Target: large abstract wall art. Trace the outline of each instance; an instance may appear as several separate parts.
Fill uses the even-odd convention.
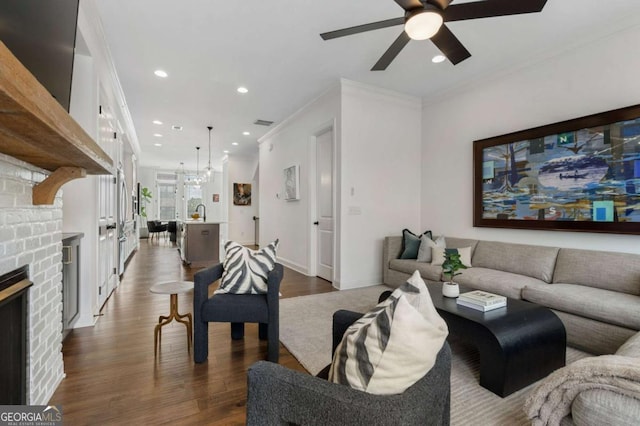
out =
[[[640,230],[640,105],[629,107],[474,142],[474,226],[639,234]]]

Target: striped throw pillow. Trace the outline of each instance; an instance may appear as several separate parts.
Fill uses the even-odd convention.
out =
[[[279,240],[276,240],[260,250],[255,251],[229,240],[225,245],[226,256],[223,265],[224,270],[219,288],[215,292],[215,294],[233,293],[234,294],[263,294],[267,293],[267,286],[268,274],[274,269],[276,261],[276,253]]]
[[[427,288],[417,270],[407,282],[394,291],[389,298],[379,304],[348,328],[341,342],[336,349],[329,374],[329,381],[346,385],[365,392],[384,395],[401,393],[418,381],[432,368],[448,334],[447,326],[434,307]]]

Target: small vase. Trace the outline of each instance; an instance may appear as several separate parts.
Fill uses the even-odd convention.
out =
[[[442,291],[443,296],[453,298],[455,298],[459,296],[459,287],[457,283],[448,282],[444,282],[443,284]]]

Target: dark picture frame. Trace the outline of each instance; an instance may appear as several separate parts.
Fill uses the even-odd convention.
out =
[[[490,138],[474,141],[473,146],[474,181],[473,186],[473,227],[483,227],[636,234],[640,234],[640,105],[623,108]]]
[[[233,204],[239,206],[251,206],[251,183],[233,183]]]

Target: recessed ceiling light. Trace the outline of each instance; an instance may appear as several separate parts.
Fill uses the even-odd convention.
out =
[[[250,134],[250,132],[246,131],[245,130],[242,134],[246,136],[249,136]]]
[[[163,70],[159,69],[154,71],[154,74],[159,77],[164,78],[168,77],[168,73]]]
[[[238,142],[232,142],[233,147],[234,146],[238,146],[239,145]]]
[[[242,94],[248,93],[248,89],[246,87],[242,87],[242,86],[237,88],[237,92],[241,93]]]
[[[433,57],[432,60],[433,63],[440,63],[446,60],[446,57],[443,55],[437,55]]]
[[[174,130],[181,131],[183,130],[183,127],[178,125],[172,125],[172,129]]]
[[[158,133],[156,133],[152,135],[155,137],[163,137],[163,135]]]
[[[162,145],[161,143],[154,143],[154,146],[159,147],[163,146]]]
[[[163,123],[162,121],[158,120],[153,120],[153,124],[160,125],[164,124]]]
[[[224,150],[223,153],[227,154],[230,152],[228,150]]]

